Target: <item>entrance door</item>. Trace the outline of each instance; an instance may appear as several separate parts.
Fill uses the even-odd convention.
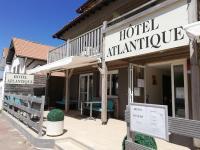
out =
[[[174,63],[171,65],[172,87],[172,100],[173,112],[173,116],[176,117],[189,118],[188,103],[188,92],[187,75],[187,64],[186,60],[184,61],[182,61]]]
[[[80,75],[79,80],[79,109],[80,107],[80,103],[82,102],[91,100],[93,95],[93,74],[91,73],[89,74],[84,74]]]
[[[185,118],[189,118],[188,94],[187,64],[187,60],[185,59],[186,60],[181,60],[165,62],[153,64],[149,64],[145,67],[137,65],[131,64],[129,66],[129,74],[128,72],[129,78],[128,86],[129,98],[129,103],[136,102],[142,103],[146,103],[161,104],[168,105],[169,115],[169,116]],[[149,71],[149,67],[154,69]]]
[[[171,75],[167,75],[166,74],[162,75],[162,102],[163,100],[162,104],[165,105],[169,106],[168,107],[168,116],[172,116],[172,88],[171,79]]]
[[[146,67],[142,66],[133,64],[129,64],[129,71],[128,76],[129,80],[128,85],[129,99],[129,103],[138,102],[138,103],[142,103],[147,102],[145,96],[145,77],[144,73],[145,75],[144,68]]]

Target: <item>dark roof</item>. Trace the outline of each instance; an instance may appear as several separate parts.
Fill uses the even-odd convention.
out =
[[[93,13],[102,7],[106,5],[112,1],[115,1],[113,0],[99,0],[95,5],[86,11],[81,14],[73,20],[63,27],[63,28],[53,35],[53,38],[57,38],[62,39],[60,36],[62,35],[62,33],[69,29],[78,23],[86,17],[90,15],[92,13]],[[93,0],[88,0],[91,1]]]
[[[83,13],[87,7],[93,3],[98,2],[98,0],[87,0],[86,2],[79,7],[76,11],[78,13]]]

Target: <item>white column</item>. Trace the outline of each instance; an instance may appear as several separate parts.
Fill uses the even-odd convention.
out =
[[[1,91],[2,89],[1,93],[1,97],[0,106],[0,111],[3,107],[3,103],[5,91],[5,83],[6,73],[9,72],[10,72],[11,68],[11,66],[6,64],[4,68],[3,77],[2,83],[3,82],[1,86],[2,86],[2,87]]]
[[[133,79],[133,74],[134,76],[133,71],[133,66],[130,62],[129,64],[128,71],[128,104],[135,102],[134,101],[134,97],[133,88],[134,90],[133,84],[134,86]]]
[[[0,97],[0,110],[2,110],[3,109],[3,98],[4,98],[4,94],[3,94],[3,85],[4,83],[1,84],[0,86],[1,88],[0,90],[1,90],[1,95],[0,95],[1,97]],[[3,81],[2,81],[3,82]]]

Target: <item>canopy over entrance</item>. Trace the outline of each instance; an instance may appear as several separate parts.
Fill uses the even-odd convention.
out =
[[[197,22],[196,22],[186,25],[184,28],[189,36],[192,37],[199,37],[200,35],[200,21],[199,21]]]
[[[99,63],[100,62],[98,58],[97,57],[93,57],[77,56],[70,56],[72,57],[68,57],[51,63],[41,66],[35,68],[30,70],[27,70],[27,74],[43,73],[47,73],[55,71],[70,69],[80,67],[87,66]]]

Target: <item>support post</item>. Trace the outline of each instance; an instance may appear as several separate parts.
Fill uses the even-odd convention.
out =
[[[39,131],[38,136],[41,137],[43,132],[42,130],[43,126],[43,122],[44,110],[45,97],[43,95],[42,97],[42,101],[40,109],[40,116],[39,127]]]
[[[69,110],[69,70],[66,70],[65,75],[66,76],[65,83],[65,112],[66,114]]]
[[[195,120],[200,120],[200,108],[199,110],[200,104],[200,67],[200,55],[199,48],[197,42],[195,38],[191,38],[189,48],[190,46],[190,55],[191,73],[191,86],[192,104],[192,118]],[[197,6],[198,1],[197,0],[193,0],[189,2],[188,13],[189,23],[192,23],[198,21],[198,4]],[[196,147],[200,147],[200,139],[194,139],[194,146]]]
[[[200,120],[200,108],[199,110],[200,104],[200,98],[199,100],[200,94],[200,61],[199,50],[197,42],[195,39],[196,38],[191,38],[190,41],[190,55],[191,73],[191,83],[192,101],[192,105],[193,119],[198,120]],[[189,23],[192,23],[198,21],[197,1],[198,0],[193,0],[191,1],[190,1],[188,9]]]
[[[50,87],[49,81],[51,74],[49,73],[47,73],[46,81],[45,94],[45,101],[47,102],[48,106],[48,111],[49,109],[50,104],[49,97],[49,85]]]
[[[102,52],[102,73],[101,71],[102,75],[101,73],[102,77],[102,105],[101,118],[102,124],[106,124],[107,122],[107,66],[105,60],[105,51],[104,49],[105,45],[104,40],[105,32],[102,37],[103,37],[102,50],[101,48]],[[103,26],[102,30],[105,30],[107,26],[107,21],[105,21],[103,22]]]

